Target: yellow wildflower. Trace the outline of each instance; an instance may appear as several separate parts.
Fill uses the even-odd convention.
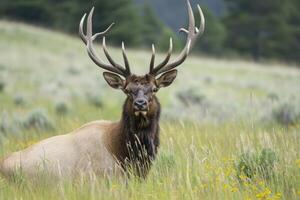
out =
[[[257,194],[256,193],[256,198],[261,199],[267,199],[271,193],[271,190],[268,188],[267,187],[264,191]]]
[[[260,186],[264,186],[266,184],[262,181],[258,181],[260,182],[258,183]]]
[[[228,184],[224,184],[223,187],[225,190],[229,188],[229,185]]]
[[[113,190],[118,188],[118,185],[117,184],[113,184],[111,188]]]
[[[275,197],[274,195],[274,199],[277,199],[275,200],[280,199],[281,199],[281,195],[282,197],[281,193],[277,192],[279,193],[276,193]]]
[[[245,180],[247,179],[247,176],[243,175],[239,175],[239,178],[244,181]]]
[[[296,164],[299,168],[300,166],[300,159],[297,159],[296,162]]]
[[[238,190],[238,188],[236,187],[232,187],[230,191],[233,192],[237,192]]]

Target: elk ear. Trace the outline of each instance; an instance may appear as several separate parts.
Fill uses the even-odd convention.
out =
[[[117,89],[123,89],[125,84],[125,81],[119,76],[113,73],[108,72],[104,72],[103,74],[104,78],[106,81],[112,88]]]
[[[159,88],[166,87],[172,84],[172,83],[175,79],[177,75],[177,70],[173,70],[169,71],[161,75],[157,80],[157,84]]]

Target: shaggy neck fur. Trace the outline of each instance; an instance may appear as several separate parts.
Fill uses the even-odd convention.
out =
[[[159,125],[160,109],[160,105],[156,97],[154,97],[151,103],[150,109],[146,116],[140,115],[136,117],[132,111],[132,103],[128,97],[124,103],[122,117],[120,124],[120,134],[122,134],[123,141],[121,145],[123,150],[123,154],[121,160],[122,167],[126,170],[129,164],[139,176],[144,177],[146,176],[150,168],[152,161],[155,159],[159,145]]]

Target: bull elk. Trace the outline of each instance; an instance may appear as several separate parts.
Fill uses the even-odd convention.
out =
[[[188,29],[181,28],[180,31],[187,34],[187,40],[184,48],[178,57],[171,62],[170,61],[173,46],[171,37],[168,52],[164,60],[155,66],[155,48],[152,44],[152,54],[149,73],[142,76],[138,76],[131,73],[129,62],[126,55],[124,44],[122,42],[122,50],[124,61],[124,66],[115,62],[108,52],[105,35],[109,31],[113,24],[108,27],[104,32],[93,34],[92,27],[92,19],[94,8],[92,8],[88,16],[87,21],[86,33],[84,33],[83,26],[86,17],[86,13],[82,18],[79,25],[79,33],[82,40],[85,43],[88,55],[96,65],[105,70],[103,74],[105,80],[112,88],[121,90],[125,93],[127,97],[123,106],[122,116],[119,122],[101,121],[96,121],[88,123],[68,134],[52,137],[41,141],[23,150],[11,154],[0,162],[0,170],[3,175],[8,178],[14,175],[18,170],[22,170],[22,173],[30,177],[37,175],[38,172],[46,170],[54,177],[69,176],[73,177],[79,174],[86,174],[90,173],[101,174],[123,173],[133,166],[134,172],[138,176],[145,177],[149,170],[152,162],[155,158],[159,147],[159,132],[160,104],[155,94],[162,88],[171,85],[176,77],[177,73],[176,67],[182,64],[186,59],[195,42],[204,31],[205,22],[203,14],[199,5],[198,5],[201,21],[198,29],[195,25],[195,21],[192,8],[189,1],[187,0],[189,23]],[[103,50],[108,62],[104,62],[97,55],[93,43],[98,36],[102,37],[103,46]]]

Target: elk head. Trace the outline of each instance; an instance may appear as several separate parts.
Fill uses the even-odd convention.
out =
[[[155,66],[155,48],[152,44],[152,57],[151,57],[149,73],[142,76],[138,76],[131,73],[128,59],[126,55],[124,43],[122,41],[122,51],[124,62],[124,66],[114,61],[110,55],[107,48],[105,35],[111,28],[115,24],[113,23],[104,31],[99,33],[93,34],[92,29],[92,19],[94,8],[92,8],[88,16],[87,22],[86,35],[83,30],[83,24],[86,17],[86,13],[82,18],[80,22],[79,29],[80,37],[86,45],[88,54],[95,64],[107,71],[103,73],[104,78],[111,87],[113,88],[122,90],[128,97],[131,111],[137,116],[142,115],[146,115],[151,111],[151,107],[155,98],[155,94],[160,90],[158,89],[171,85],[176,77],[177,73],[176,67],[182,64],[186,59],[191,49],[199,37],[203,34],[205,25],[205,20],[201,9],[199,5],[197,5],[201,20],[199,28],[195,27],[195,21],[193,11],[189,1],[187,0],[189,23],[188,29],[181,28],[180,32],[187,34],[187,38],[185,46],[178,57],[174,61],[170,62],[173,46],[171,37],[170,40],[169,48],[166,58],[160,63]],[[108,61],[108,63],[103,62],[102,59],[97,56],[94,47],[93,42],[98,36],[102,36],[102,44],[104,53]]]

